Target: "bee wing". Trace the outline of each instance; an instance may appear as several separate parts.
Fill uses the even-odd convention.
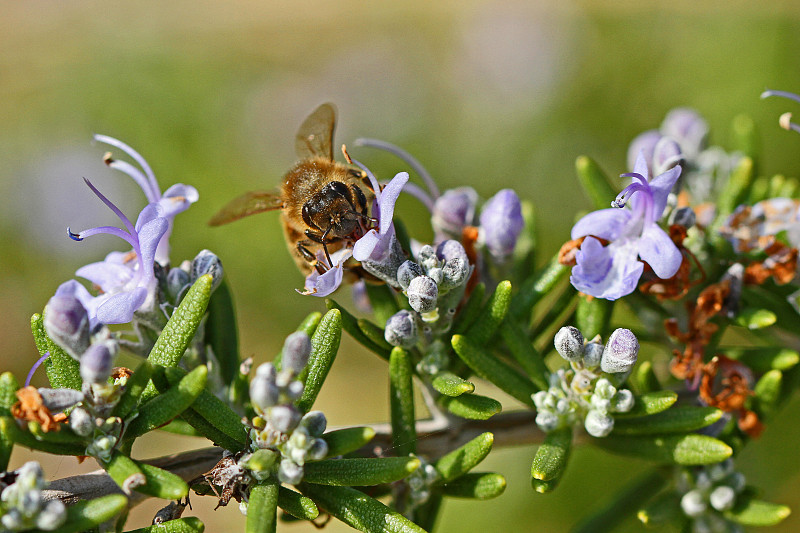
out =
[[[217,226],[229,223],[251,215],[283,208],[283,202],[279,196],[273,193],[261,191],[252,191],[246,193],[230,202],[214,215],[208,223],[212,226]]]
[[[295,147],[297,154],[301,159],[305,159],[318,156],[333,160],[333,138],[336,122],[336,107],[329,102],[321,105],[304,120],[296,134]]]

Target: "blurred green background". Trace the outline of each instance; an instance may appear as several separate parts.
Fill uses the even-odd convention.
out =
[[[639,132],[657,126],[670,107],[687,105],[698,109],[712,125],[712,143],[727,144],[731,119],[742,112],[751,115],[762,134],[763,172],[800,175],[800,137],[777,128],[777,116],[795,106],[787,101],[757,99],[765,87],[800,91],[800,8],[796,2],[604,2],[589,0],[550,2],[453,0],[392,2],[233,0],[225,2],[141,0],[137,2],[0,2],[0,303],[6,321],[0,340],[3,367],[23,377],[36,357],[27,320],[78,267],[124,247],[120,241],[100,236],[78,244],[68,239],[65,231],[118,222],[81,182],[85,175],[133,218],[145,201],[134,183],[101,163],[105,147],[91,144],[92,133],[108,134],[128,142],[151,163],[163,189],[178,181],[195,185],[201,200],[178,218],[171,242],[175,264],[207,247],[221,256],[237,299],[243,352],[263,363],[279,350],[283,338],[309,311],[323,309],[322,301],[293,292],[303,281],[285,249],[276,214],[267,214],[221,228],[208,228],[205,221],[226,202],[247,189],[272,188],[294,162],[293,137],[302,119],[321,102],[335,101],[340,114],[337,142],[350,144],[358,136],[377,137],[403,146],[424,163],[443,188],[471,184],[484,198],[509,185],[536,204],[541,230],[541,259],[551,255],[566,238],[575,214],[590,204],[578,190],[572,163],[579,154],[593,155],[612,175],[624,172],[627,143]],[[551,496],[534,495],[528,479],[533,447],[495,451],[484,466],[506,473],[510,486],[499,502],[447,502],[439,531],[562,531],[602,503],[644,465],[588,448],[578,449],[562,486]],[[319,403],[333,425],[380,422],[388,416],[385,365],[346,341]],[[741,457],[738,467],[774,501],[799,506],[798,402],[794,402]],[[242,530],[244,521],[234,506],[211,513],[213,502],[192,501],[210,532]],[[148,439],[135,450],[141,458],[196,447],[199,442],[167,436]],[[386,179],[405,168],[398,161],[377,152],[351,147],[351,154]],[[398,212],[421,241],[431,237],[423,211],[414,199],[404,198]],[[74,459],[48,459],[46,473],[59,478],[76,470]],[[146,525],[157,507],[150,504],[132,518],[131,526]],[[800,530],[798,510],[775,532]],[[17,450],[14,466],[29,456]]]

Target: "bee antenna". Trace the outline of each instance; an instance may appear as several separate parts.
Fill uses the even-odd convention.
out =
[[[348,163],[352,165],[353,163],[354,165],[353,161],[348,152],[345,144],[342,144],[342,148],[341,148],[343,155]]]

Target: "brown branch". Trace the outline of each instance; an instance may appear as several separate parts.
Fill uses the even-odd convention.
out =
[[[540,443],[544,435],[535,423],[535,412],[522,410],[502,413],[484,421],[450,420],[452,425],[442,428],[440,422],[424,420],[417,424],[418,434],[417,453],[432,458],[437,458],[487,431],[494,433],[494,446],[501,447]],[[78,475],[51,481],[44,493],[45,499],[58,499],[68,504],[109,494],[122,492],[113,480],[102,469],[86,474]],[[222,457],[223,449],[216,447],[209,447],[144,461],[177,475],[188,482],[211,470]],[[374,457],[392,454],[392,437],[390,425],[373,426],[376,434],[372,441],[360,450],[361,455]],[[148,496],[134,492],[130,497],[131,507],[145,500]]]

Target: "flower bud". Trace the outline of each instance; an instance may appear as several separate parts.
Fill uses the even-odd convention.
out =
[[[735,504],[736,494],[733,488],[723,485],[715,488],[709,496],[709,500],[712,507],[718,511],[723,512],[732,508]]]
[[[105,343],[96,343],[89,347],[80,358],[80,371],[82,379],[86,383],[104,383],[109,377],[113,368],[113,356],[109,349]]]
[[[510,189],[503,189],[484,204],[480,217],[480,238],[494,258],[499,261],[503,261],[512,254],[524,225],[520,201],[516,193]]]
[[[288,433],[296,428],[301,419],[300,412],[292,405],[280,405],[271,408],[268,414],[268,419],[273,428],[282,433]]]
[[[166,289],[167,295],[171,301],[177,304],[180,297],[186,288],[190,285],[191,281],[190,276],[187,272],[180,268],[171,268],[168,273],[166,279]]]
[[[222,280],[224,273],[221,261],[216,254],[208,250],[201,250],[193,260],[191,266],[191,279],[193,283],[200,277],[209,273],[212,277],[212,291],[218,287]]]
[[[554,344],[557,351],[565,360],[572,362],[577,362],[582,359],[584,351],[584,338],[581,332],[576,328],[572,326],[564,326],[556,334],[554,338]]]
[[[428,270],[427,274],[434,282],[438,286],[443,282],[444,277],[442,268],[435,267]]]
[[[83,393],[77,390],[65,388],[41,388],[37,389],[42,399],[42,402],[47,409],[54,413],[63,411],[72,407],[76,404],[84,399]]]
[[[681,507],[685,515],[691,518],[702,515],[707,510],[707,505],[703,496],[699,490],[692,490],[683,495],[680,502]]]
[[[286,393],[290,400],[293,402],[300,398],[304,390],[304,386],[303,382],[299,381],[292,381],[287,385],[286,389]]]
[[[249,390],[251,401],[257,406],[263,409],[276,405],[279,399],[280,391],[273,380],[270,380],[265,377],[257,375],[251,382]]]
[[[418,260],[419,264],[423,269],[425,271],[431,268],[437,267],[440,263],[436,255],[436,251],[433,246],[425,244],[421,247],[417,255]]]
[[[684,207],[673,210],[668,221],[671,226],[676,224],[688,229],[694,226],[697,220],[694,210],[690,207]]]
[[[403,290],[407,290],[410,283],[413,279],[424,274],[423,269],[416,263],[410,260],[406,260],[398,269],[397,278],[398,278],[398,282]]]
[[[409,348],[415,345],[418,339],[418,330],[415,319],[412,313],[407,310],[401,310],[387,320],[385,331],[385,338],[391,345],[405,348]]]
[[[627,160],[628,170],[633,172],[637,158],[642,151],[644,158],[648,163],[649,168],[652,162],[656,144],[662,138],[662,134],[656,130],[649,130],[638,135],[629,145],[627,153]]]
[[[276,379],[277,371],[275,367],[272,363],[266,363],[259,365],[256,370],[256,377],[258,377],[273,381]]]
[[[295,463],[289,459],[282,459],[278,472],[278,477],[281,482],[293,485],[298,484],[302,479],[304,472],[303,467]]]
[[[67,517],[65,504],[59,500],[50,500],[45,504],[43,509],[38,514],[36,517],[36,527],[41,530],[46,531],[51,531],[56,529],[65,522]]]
[[[632,369],[637,360],[639,348],[639,343],[632,331],[622,328],[618,328],[611,334],[605,347],[601,363],[601,368],[604,372],[611,373],[619,373],[626,372]]]
[[[85,437],[88,436],[93,432],[95,425],[93,418],[86,410],[80,407],[77,407],[70,412],[69,417],[69,423],[71,428],[77,435]]]
[[[653,176],[657,176],[669,170],[679,164],[683,158],[680,147],[676,141],[666,136],[661,138],[655,146],[652,161],[652,172]]]
[[[463,246],[459,241],[453,240],[446,240],[437,245],[436,252],[437,258],[445,262],[458,258],[467,263],[469,262],[467,254]]]
[[[416,311],[422,314],[432,311],[436,308],[438,296],[438,287],[432,278],[426,276],[418,276],[411,281],[406,292],[407,294],[410,306]]]
[[[549,411],[538,411],[535,420],[536,423],[543,431],[548,432],[558,429],[561,425],[561,418],[557,415]]]
[[[308,450],[308,458],[313,461],[321,460],[327,456],[329,448],[327,442],[321,438],[317,438]]]
[[[65,350],[73,358],[78,359],[88,349],[90,342],[89,319],[87,311],[78,298],[70,294],[58,294],[50,298],[45,308],[43,321],[45,329],[49,337]]]
[[[284,369],[290,370],[298,374],[306,367],[311,351],[311,342],[308,334],[302,331],[297,331],[288,336],[285,341],[283,348],[283,353],[281,361]]]
[[[671,137],[680,145],[682,151],[688,158],[692,159],[698,155],[706,146],[706,140],[709,130],[708,124],[696,111],[686,108],[677,108],[670,111],[665,118],[661,125],[660,130],[663,135]]]
[[[604,349],[603,345],[597,342],[589,342],[584,346],[583,359],[584,366],[589,370],[593,370],[600,366]]]
[[[620,389],[611,401],[611,407],[614,412],[624,413],[629,411],[633,408],[635,400],[630,390],[626,389]]]
[[[434,230],[438,233],[445,233],[453,236],[460,237],[462,231],[465,226],[473,224],[478,195],[472,187],[461,187],[445,191],[435,202],[432,211],[432,223]]]
[[[603,412],[595,410],[590,410],[587,414],[584,422],[584,426],[587,432],[591,435],[599,438],[607,436],[613,430],[614,424],[613,418],[607,414]]]
[[[443,274],[443,279],[441,283],[442,288],[449,289],[461,286],[467,282],[471,273],[471,269],[468,261],[460,257],[456,257],[448,260],[442,270]]]
[[[327,423],[326,417],[322,411],[311,411],[304,415],[300,423],[301,426],[307,428],[308,434],[314,437],[318,437],[324,433]]]

